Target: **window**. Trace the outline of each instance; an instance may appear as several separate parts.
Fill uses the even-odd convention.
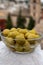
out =
[[[23,1],[19,1],[19,3],[23,3]]]
[[[36,3],[36,0],[33,0],[34,3]]]
[[[34,11],[36,8],[36,6],[33,6]]]
[[[34,16],[37,14],[34,12],[33,15]]]
[[[11,1],[16,1],[14,0],[8,0]]]

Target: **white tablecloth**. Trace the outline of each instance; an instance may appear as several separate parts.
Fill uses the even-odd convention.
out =
[[[39,45],[34,52],[30,54],[17,54],[11,51],[6,47],[2,41],[0,43],[0,65],[43,65],[43,49],[42,51]]]

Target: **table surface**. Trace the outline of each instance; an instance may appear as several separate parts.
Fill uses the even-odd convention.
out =
[[[41,50],[40,45],[36,48],[34,52],[30,54],[17,54],[9,50],[1,40],[0,45],[0,65],[43,65],[43,50]]]

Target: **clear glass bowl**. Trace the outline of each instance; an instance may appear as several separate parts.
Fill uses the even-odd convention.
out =
[[[16,43],[16,41],[20,41],[19,39],[13,39],[6,37],[1,34],[1,38],[2,40],[9,49],[17,53],[29,53],[33,52],[38,45],[41,41],[41,40],[43,37],[43,36],[40,32],[39,36],[40,34],[40,38],[30,39],[28,39],[28,41],[30,44],[29,46],[28,44],[24,46],[22,43],[22,40],[21,43],[21,44]],[[26,41],[26,40],[25,39],[25,41]]]

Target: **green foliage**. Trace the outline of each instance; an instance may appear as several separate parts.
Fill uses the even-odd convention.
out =
[[[6,21],[6,27],[7,29],[11,29],[13,27],[11,17],[9,13]]]
[[[28,4],[28,0],[25,0],[25,3]]]
[[[17,18],[17,28],[25,28],[25,27],[24,23],[26,22],[25,16],[24,18],[21,14],[21,10],[20,8],[19,14]]]
[[[35,24],[35,21],[31,16],[30,19],[27,29],[32,30],[34,28]]]

